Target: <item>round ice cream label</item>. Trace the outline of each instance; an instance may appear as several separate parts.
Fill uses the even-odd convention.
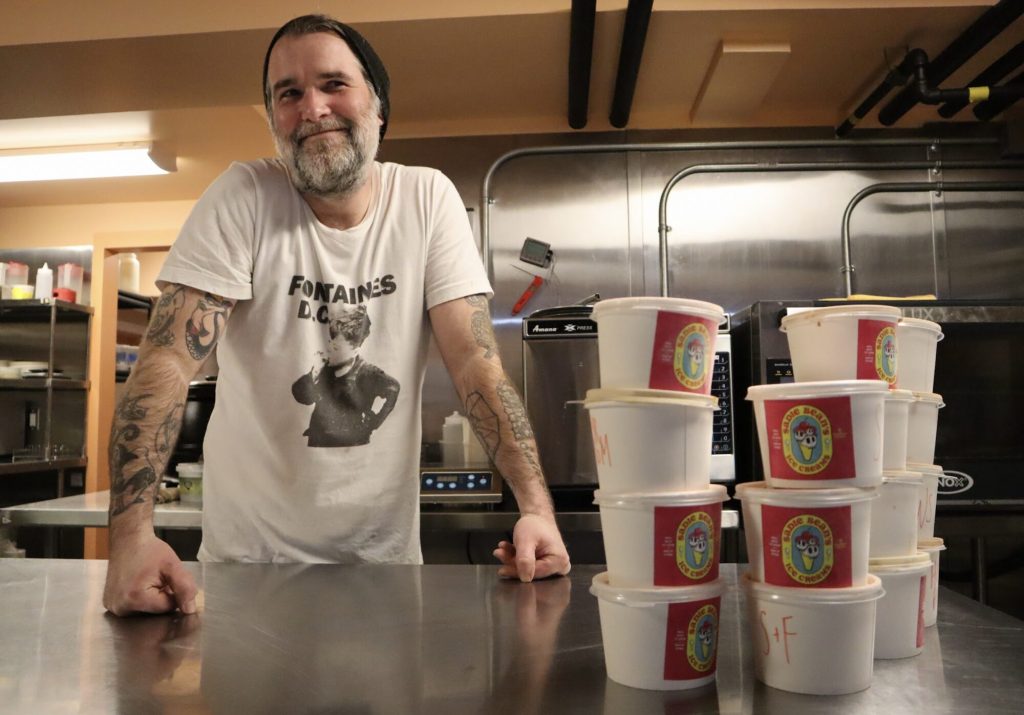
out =
[[[717,325],[711,320],[681,313],[660,310],[657,316],[649,379],[649,388],[708,394],[710,390],[710,380],[715,357],[714,353]]]
[[[855,474],[855,445],[852,427],[852,413],[849,396],[800,400],[767,400],[764,405],[771,474],[772,479],[807,480],[848,479]]]
[[[895,388],[897,381],[897,357],[896,326],[894,322],[862,319],[858,321],[858,344],[857,379],[885,380],[891,388]]]
[[[658,506],[654,507],[653,562],[653,582],[655,586],[685,586],[713,580],[718,576],[718,551],[721,535],[721,502],[690,506]]]
[[[848,587],[852,585],[852,520],[850,506],[811,508],[786,507],[763,504],[761,508],[763,539],[764,580],[769,584],[786,587]]]
[[[714,673],[716,668],[719,621],[720,598],[692,602],[672,603],[667,604],[665,655],[663,677],[667,680],[693,680],[706,677]]]

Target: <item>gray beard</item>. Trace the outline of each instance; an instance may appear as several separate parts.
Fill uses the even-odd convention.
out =
[[[376,146],[370,147],[376,134],[368,136],[357,126],[348,123],[348,141],[340,147],[329,141],[323,142],[314,139],[302,145],[294,132],[291,137],[281,138],[274,132],[274,139],[278,152],[288,169],[293,185],[301,193],[323,198],[334,198],[347,196],[364,183],[371,163],[368,159],[376,154]]]

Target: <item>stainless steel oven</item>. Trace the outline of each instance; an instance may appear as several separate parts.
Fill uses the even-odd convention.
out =
[[[592,494],[598,483],[588,416],[583,406],[586,390],[599,387],[599,364],[597,340],[597,325],[591,318],[592,307],[576,305],[537,311],[523,321],[523,378],[525,406],[536,436],[540,460],[558,508],[591,508]],[[719,410],[715,413],[712,452],[712,481],[730,483],[735,477],[733,423],[733,408],[731,340],[727,325],[719,328],[711,393],[719,399]]]
[[[945,406],[939,413],[935,463],[943,467],[945,475],[940,483],[939,506],[1024,505],[1024,419],[1020,416],[1024,403],[1024,301],[901,301],[888,304],[900,306],[904,316],[931,320],[940,324],[945,338],[938,344],[934,391],[942,396]],[[744,399],[748,385],[792,381],[791,363],[786,336],[779,331],[780,319],[792,309],[837,304],[833,302],[793,301],[763,301],[733,315],[732,329],[737,407],[737,481],[762,479],[762,473],[751,409]]]

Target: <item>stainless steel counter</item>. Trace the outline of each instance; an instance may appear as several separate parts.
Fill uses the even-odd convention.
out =
[[[10,524],[16,526],[63,526],[106,527],[109,502],[109,490],[8,507],[0,508],[0,524]],[[454,531],[495,530],[512,530],[519,515],[514,512],[487,511],[459,508],[421,512],[421,530]],[[175,502],[157,505],[154,510],[154,527],[158,529],[201,528],[202,516],[201,508]],[[599,512],[563,512],[556,515],[561,530],[569,531],[600,531]],[[738,513],[733,510],[723,510],[723,528],[736,528],[739,522]]]
[[[1024,671],[1017,660],[1024,649],[1024,623],[945,590],[940,593],[939,625],[927,630],[925,653],[901,661],[876,661],[873,687],[859,694],[834,697],[799,696],[768,688],[754,681],[743,596],[737,586],[737,566],[722,566],[728,588],[724,600],[717,685],[697,692],[647,692],[621,686],[606,679],[596,600],[587,590],[598,567],[577,567],[570,576],[527,585],[497,580],[494,568],[469,566],[187,565],[202,586],[204,605],[199,616],[159,616],[118,619],[102,613],[101,599],[105,562],[0,559],[0,712],[21,714],[146,712],[247,713],[652,713],[1019,713],[1024,699]]]

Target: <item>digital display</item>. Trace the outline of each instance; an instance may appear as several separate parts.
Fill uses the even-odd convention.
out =
[[[526,238],[522,247],[521,252],[519,257],[521,261],[540,267],[547,267],[552,255],[550,244],[531,238]]]

